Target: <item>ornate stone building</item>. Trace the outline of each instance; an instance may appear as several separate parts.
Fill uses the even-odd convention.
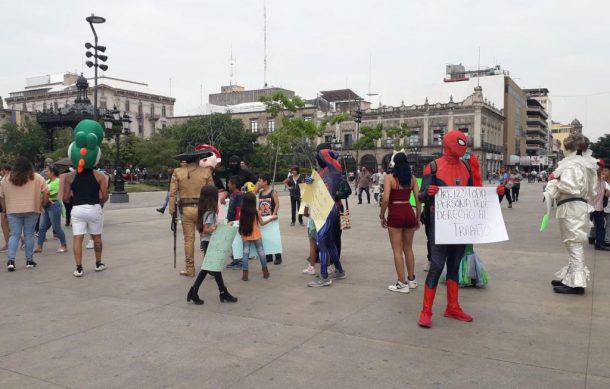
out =
[[[173,115],[175,99],[150,90],[148,84],[105,76],[100,76],[98,80],[98,105],[101,112],[107,109],[112,109],[115,105],[122,113],[126,113],[132,117],[131,131],[140,136],[147,138],[154,134],[156,130],[166,126]],[[28,112],[46,111],[52,108],[56,111],[72,104],[77,96],[77,87],[76,82],[79,76],[73,73],[67,73],[62,75],[50,75],[26,79],[26,87],[22,91],[11,92],[5,100],[6,108],[17,111]],[[88,98],[93,101],[93,88],[88,89]],[[93,85],[93,78],[88,78],[89,85]]]

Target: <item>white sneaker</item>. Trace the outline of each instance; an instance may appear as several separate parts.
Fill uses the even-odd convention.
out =
[[[92,239],[91,239],[87,242],[86,249],[94,249],[94,243]]]
[[[391,285],[387,287],[391,291],[393,291],[403,293],[409,293],[409,288],[408,284],[405,284],[399,281],[397,281],[395,285]]]
[[[329,265],[327,268],[328,275],[329,274],[334,273],[335,271],[335,267],[333,265]]]
[[[409,288],[409,289],[413,289],[417,288],[418,284],[415,278],[413,280],[409,280],[407,277],[407,284]]]
[[[81,269],[76,269],[73,273],[74,276],[77,277],[82,277],[84,272],[83,271],[82,267]]]
[[[427,261],[424,267],[424,271],[427,272],[429,271],[430,265],[430,261]]]
[[[314,267],[310,265],[307,268],[302,271],[303,274],[314,275],[315,275],[315,267]]]

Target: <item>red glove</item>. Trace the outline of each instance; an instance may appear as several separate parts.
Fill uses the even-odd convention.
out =
[[[427,195],[430,196],[434,196],[438,193],[439,189],[439,187],[435,185],[430,185],[428,186]]]
[[[505,194],[505,189],[504,185],[498,185],[496,189],[496,193],[501,196]]]

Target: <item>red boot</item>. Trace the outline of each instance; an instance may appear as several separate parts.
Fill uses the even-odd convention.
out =
[[[418,323],[420,327],[430,328],[432,324],[432,308],[435,296],[436,290],[436,286],[435,288],[431,288],[425,285],[424,294],[423,305],[422,309]]]
[[[458,302],[458,284],[453,280],[446,280],[447,294],[447,306],[444,315],[445,317],[452,318],[462,321],[471,322],[473,319],[473,317],[464,312],[461,308]]]

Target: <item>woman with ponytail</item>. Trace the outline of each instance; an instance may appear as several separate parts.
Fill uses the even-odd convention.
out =
[[[417,288],[414,272],[414,256],[412,248],[414,233],[420,226],[421,206],[418,196],[419,190],[416,179],[411,172],[411,168],[405,153],[401,151],[393,155],[391,164],[392,174],[386,176],[384,184],[385,189],[381,206],[380,216],[381,226],[388,229],[389,237],[393,252],[394,262],[398,278],[397,282],[393,285],[388,286],[388,290],[404,293],[409,293],[409,289]],[[410,203],[411,192],[416,200],[415,213]],[[405,261],[407,270],[407,275],[405,275]],[[388,212],[386,220],[386,209]]]

